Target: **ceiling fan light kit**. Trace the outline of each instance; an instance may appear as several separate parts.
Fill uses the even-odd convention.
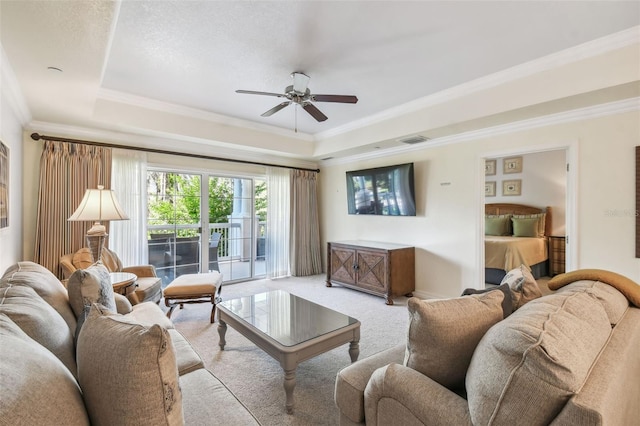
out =
[[[315,106],[313,102],[349,103],[354,104],[358,102],[358,97],[351,95],[330,95],[324,94],[320,95],[312,94],[308,86],[310,77],[303,73],[299,72],[293,72],[291,76],[293,80],[293,84],[286,87],[283,94],[268,92],[245,90],[236,90],[236,93],[263,95],[285,98],[288,99],[260,115],[263,117],[268,117],[283,109],[291,104],[299,105],[310,115],[319,122],[325,121],[328,117]]]

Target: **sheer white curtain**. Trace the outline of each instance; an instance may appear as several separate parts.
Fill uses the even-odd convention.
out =
[[[121,206],[130,219],[123,221],[110,221],[109,248],[117,254],[124,266],[148,264],[148,257],[146,241],[146,177],[147,173],[146,158],[146,153],[128,150],[113,149],[112,160],[112,182],[111,187],[115,192]]]
[[[266,272],[268,278],[275,278],[290,276],[289,248],[290,234],[290,173],[288,169],[273,167],[267,167],[267,189],[268,193],[266,237]]]

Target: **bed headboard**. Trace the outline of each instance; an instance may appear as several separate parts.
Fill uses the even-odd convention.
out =
[[[491,204],[485,204],[485,214],[497,215],[498,214],[527,214],[546,213],[545,222],[545,236],[551,236],[552,224],[551,207],[539,208],[525,205],[505,203],[493,203]]]

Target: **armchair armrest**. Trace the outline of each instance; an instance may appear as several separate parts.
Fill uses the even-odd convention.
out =
[[[467,400],[417,371],[399,364],[390,364],[375,371],[365,389],[365,416],[367,420],[367,425],[404,424],[427,424],[431,426],[451,426],[472,425]]]
[[[404,343],[394,347],[383,351],[366,358],[360,360],[346,367],[338,372],[336,379],[334,397],[335,402],[341,412],[341,416],[347,418],[355,423],[360,423],[364,421],[364,392],[371,375],[379,368],[391,363],[403,363],[406,345]]]
[[[135,266],[123,267],[123,272],[127,272],[135,274],[138,277],[157,277],[154,265],[139,265]]]

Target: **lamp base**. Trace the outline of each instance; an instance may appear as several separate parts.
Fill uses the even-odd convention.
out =
[[[107,234],[99,235],[93,235],[87,234],[86,237],[87,244],[92,254],[93,259],[94,263],[101,261],[101,255],[104,244]]]

